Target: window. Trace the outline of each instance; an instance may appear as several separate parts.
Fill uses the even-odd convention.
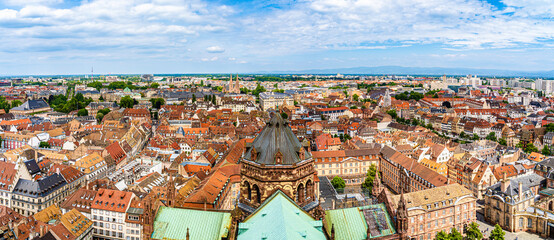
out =
[[[520,217],[519,220],[519,227],[522,228],[523,228],[523,218]]]
[[[528,228],[532,228],[532,219],[530,218],[528,218]]]

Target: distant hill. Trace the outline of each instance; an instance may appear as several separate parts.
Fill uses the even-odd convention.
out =
[[[522,77],[531,77],[554,78],[554,70],[550,71],[541,71],[535,72],[492,69],[455,68],[425,67],[412,67],[390,66],[380,66],[376,67],[359,67],[347,68],[325,69],[315,69],[296,71],[280,71],[264,72],[266,73],[283,74],[287,73],[292,74],[357,74],[380,75],[384,74],[407,75],[466,75],[470,74],[480,76],[486,76],[509,77],[517,76]]]

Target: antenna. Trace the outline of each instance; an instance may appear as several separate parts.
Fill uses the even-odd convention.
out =
[[[91,69],[91,78],[94,79],[94,70],[92,66]]]

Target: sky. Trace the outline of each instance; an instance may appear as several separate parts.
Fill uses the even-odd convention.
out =
[[[554,71],[554,0],[288,0],[39,0],[0,0],[0,75],[79,74],[90,74],[94,67],[94,74],[183,73],[237,73],[382,66],[482,68],[527,71]]]

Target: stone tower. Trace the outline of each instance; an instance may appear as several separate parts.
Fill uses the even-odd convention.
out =
[[[241,177],[240,202],[239,206],[244,205],[254,209],[256,208],[275,192],[280,190],[291,198],[300,206],[304,206],[310,203],[317,203],[316,194],[316,186],[315,182],[316,172],[311,154],[305,150],[295,135],[286,121],[278,113],[274,113],[271,119],[266,125],[251,144],[247,145],[246,151],[241,162]]]
[[[404,196],[403,192],[400,198],[396,212],[397,222],[397,230],[401,237],[401,239],[405,239],[408,233],[408,213]]]

